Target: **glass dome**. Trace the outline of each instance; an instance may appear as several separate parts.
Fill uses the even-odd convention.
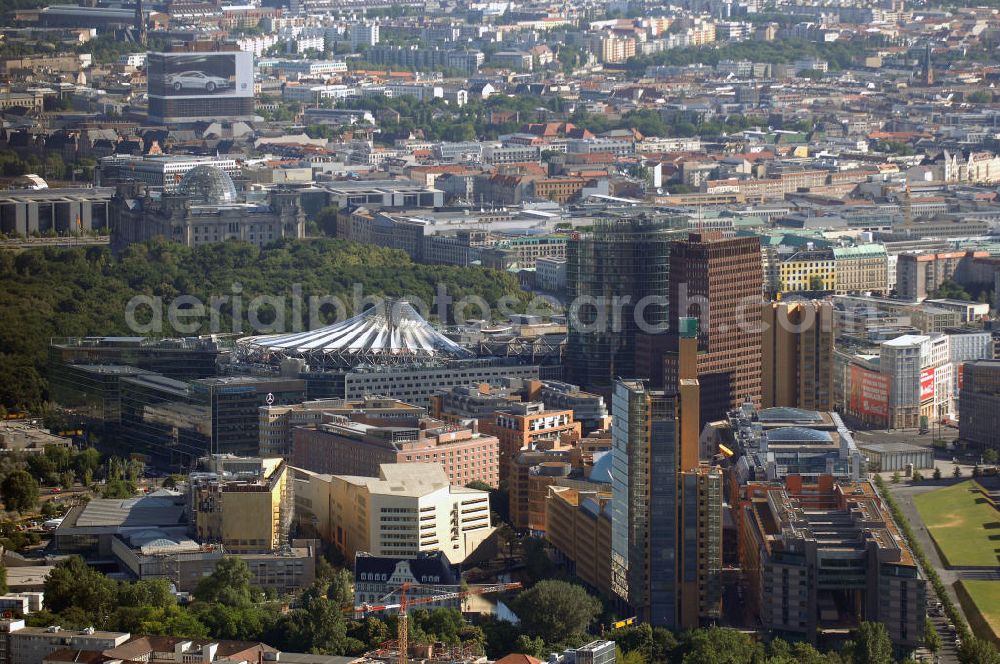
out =
[[[217,167],[206,165],[199,165],[187,172],[182,179],[178,186],[178,193],[188,196],[193,204],[220,205],[233,203],[237,201],[237,194],[235,186],[229,175]]]

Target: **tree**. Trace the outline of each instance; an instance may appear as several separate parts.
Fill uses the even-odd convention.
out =
[[[333,237],[337,235],[337,218],[339,209],[337,205],[330,205],[321,209],[317,215],[316,220],[320,228],[325,235]]]
[[[935,468],[932,474],[934,480],[939,480],[942,478],[942,474],[940,468],[936,467]]]
[[[954,465],[953,473],[953,477],[958,478],[962,476],[962,472],[960,466],[957,464]]]
[[[548,645],[565,644],[584,633],[601,611],[601,604],[597,599],[588,594],[583,587],[563,581],[545,580],[518,595],[513,602],[513,610],[521,620],[521,627],[529,636],[540,637]]]
[[[156,578],[127,583],[121,583],[118,588],[117,600],[118,606],[137,607],[151,607],[161,609],[167,609],[177,604],[176,598],[173,592],[170,581],[165,578]]]
[[[751,664],[761,658],[764,650],[759,643],[748,635],[733,629],[714,627],[707,629],[701,629],[691,632],[686,635],[687,652],[682,660],[687,664],[714,664],[724,662],[732,664]]]
[[[507,550],[508,560],[512,560],[514,556],[514,548],[517,541],[516,534],[509,524],[503,522],[496,528],[496,533],[497,543]]]
[[[340,568],[335,570],[329,578],[329,584],[326,593],[326,597],[338,607],[350,606],[353,602],[354,595],[353,588],[353,576],[349,570]]]
[[[994,645],[985,640],[971,635],[964,640],[959,650],[959,660],[964,664],[1000,664],[1000,655]]]
[[[924,478],[921,472],[915,470],[913,473],[912,478],[911,478],[913,483],[917,483],[922,482]]]
[[[196,586],[192,594],[198,601],[209,603],[216,603],[233,607],[247,607],[253,604],[254,593],[251,587],[252,574],[246,562],[239,558],[228,556],[219,561],[211,575],[200,580]]]
[[[33,509],[37,506],[39,495],[38,483],[26,470],[16,470],[6,476],[0,486],[0,492],[2,496],[5,508],[10,511],[25,512]]]
[[[988,448],[983,451],[982,455],[983,461],[987,464],[993,465],[997,464],[998,460],[998,451],[994,448]]]
[[[74,483],[75,477],[72,471],[66,470],[60,474],[60,484],[62,488],[67,490],[72,489]]]
[[[900,480],[901,476],[898,470],[894,471],[891,477],[891,482],[894,484],[898,484]]]
[[[56,565],[46,579],[44,586],[44,601],[46,609],[55,613],[64,613],[71,609],[81,610],[96,627],[103,627],[117,604],[118,594],[117,582],[90,567],[78,556],[73,556]]]
[[[942,641],[930,618],[925,618],[924,639],[925,646],[930,652],[935,653],[939,650],[942,644]]]
[[[555,565],[547,553],[545,540],[538,537],[525,537],[522,541],[522,552],[527,575],[532,583],[551,578],[556,570]]]
[[[860,624],[853,641],[849,642],[845,648],[854,664],[893,664],[892,649],[892,644],[885,624],[865,621]]]
[[[6,566],[0,561],[0,594],[5,594],[8,592],[7,573]]]
[[[137,490],[134,484],[124,479],[118,478],[109,480],[102,491],[102,497],[106,499],[125,499],[135,496]]]
[[[514,648],[515,653],[528,655],[532,657],[539,658],[543,656],[545,651],[545,641],[540,637],[531,637],[526,634],[522,634],[517,637]]]

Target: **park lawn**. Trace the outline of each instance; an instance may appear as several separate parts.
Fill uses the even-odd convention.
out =
[[[936,542],[947,566],[995,567],[998,563],[998,552],[1000,548],[1000,513],[989,504],[984,494],[979,491],[979,485],[973,481],[967,481],[915,496],[914,501],[924,523]]]
[[[1000,635],[1000,581],[976,580],[961,580],[962,584],[992,630],[994,635]]]

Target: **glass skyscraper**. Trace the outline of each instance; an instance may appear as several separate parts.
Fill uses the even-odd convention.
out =
[[[645,215],[601,220],[588,232],[573,235],[567,245],[567,286],[571,316],[566,354],[566,368],[568,381],[610,397],[616,377],[658,378],[663,369],[650,363],[636,366],[636,340],[645,333],[637,321],[637,316],[647,324],[646,332],[665,334],[668,322],[669,261],[671,241],[683,237],[688,227],[685,218],[651,217]]]

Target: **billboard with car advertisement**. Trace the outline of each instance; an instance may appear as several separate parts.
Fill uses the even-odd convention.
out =
[[[920,403],[933,400],[935,395],[935,370],[933,366],[922,370],[920,374]]]
[[[148,93],[151,97],[188,98],[253,97],[253,55],[248,52],[149,53],[147,60]]]
[[[850,412],[854,415],[863,419],[876,418],[887,418],[889,410],[889,377],[880,373],[853,364],[850,368],[850,394],[848,406]]]

